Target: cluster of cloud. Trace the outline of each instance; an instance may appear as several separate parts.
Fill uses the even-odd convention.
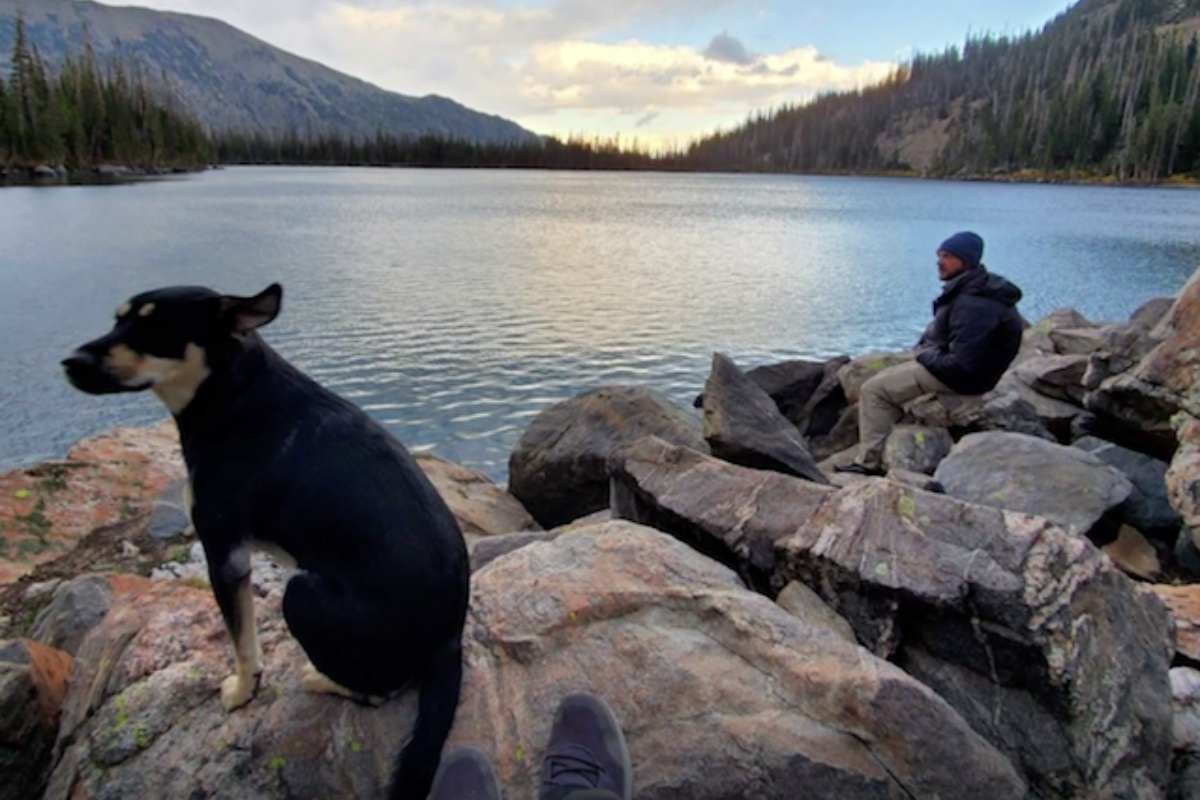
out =
[[[542,134],[605,136],[634,131],[652,145],[680,144],[717,128],[732,126],[753,112],[808,99],[820,92],[851,89],[880,81],[894,65],[877,61],[843,66],[826,59],[812,46],[798,46],[776,53],[756,53],[729,32],[716,33],[705,46],[655,43],[652,30],[682,16],[697,20],[709,12],[738,7],[730,0],[554,0],[549,6],[506,6],[487,0],[267,0],[245,5],[238,0],[151,0],[150,5],[220,17],[275,45],[403,94],[442,94],[475,109],[508,117]]]

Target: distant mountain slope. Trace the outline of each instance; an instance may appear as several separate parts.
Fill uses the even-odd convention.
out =
[[[475,112],[447,98],[432,95],[419,98],[392,93],[274,47],[218,20],[190,15],[65,0],[0,0],[0,67],[7,72],[18,8],[24,20],[27,34],[44,59],[53,64],[69,52],[82,54],[85,29],[100,60],[120,51],[140,63],[151,79],[165,73],[176,96],[212,131],[234,130],[249,133],[330,133],[373,137],[379,130],[395,135],[430,133],[480,142],[526,141],[536,136],[507,119]]]

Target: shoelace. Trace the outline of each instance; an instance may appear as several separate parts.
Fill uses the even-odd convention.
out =
[[[604,769],[590,751],[577,745],[569,745],[557,752],[549,754],[545,757],[545,776],[543,782],[543,787],[579,786],[585,785],[591,788],[598,788]]]

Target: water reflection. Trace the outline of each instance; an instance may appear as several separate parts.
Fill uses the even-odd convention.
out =
[[[6,243],[0,298],[0,369],[23,378],[0,388],[0,467],[61,454],[70,442],[120,422],[144,423],[163,414],[150,397],[88,398],[68,390],[56,367],[63,352],[109,325],[111,309],[132,292],[170,283],[203,283],[234,293],[252,294],[276,279],[286,284],[285,314],[266,331],[271,343],[315,376],[365,407],[415,449],[428,449],[504,480],[507,456],[527,421],[551,403],[608,382],[656,387],[686,405],[703,384],[713,351],[725,351],[747,366],[788,357],[820,357],[910,346],[923,328],[938,289],[932,249],[955,229],[975,228],[988,239],[987,263],[1026,289],[1022,310],[1030,319],[1069,304],[1095,320],[1124,317],[1145,299],[1176,291],[1200,260],[1199,195],[1190,192],[825,178],[316,169],[230,169],[181,181],[113,188],[12,189],[0,191],[0,235]]]

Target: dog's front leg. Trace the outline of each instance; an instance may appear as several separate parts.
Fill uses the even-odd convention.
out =
[[[245,548],[236,548],[225,554],[209,553],[209,574],[214,593],[232,641],[236,664],[236,673],[223,681],[221,688],[221,702],[228,712],[247,704],[257,691],[262,672],[262,654],[257,635],[250,578],[250,566],[249,551]]]

